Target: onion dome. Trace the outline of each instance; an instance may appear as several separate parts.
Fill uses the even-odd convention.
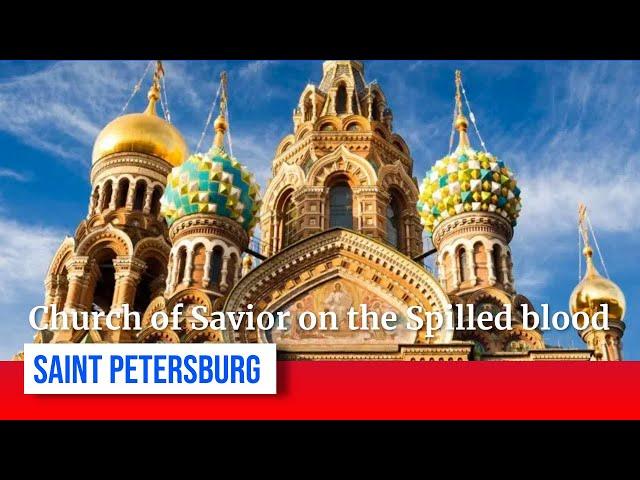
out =
[[[236,220],[249,234],[258,221],[261,203],[258,186],[252,173],[235,158],[229,155],[224,149],[224,135],[227,130],[227,124],[224,113],[225,94],[223,89],[220,115],[214,123],[216,133],[213,147],[208,152],[193,154],[181,165],[173,169],[169,175],[166,189],[161,199],[161,211],[170,227],[177,220],[190,214],[209,213]]]
[[[457,113],[454,125],[459,134],[459,145],[453,153],[437,161],[427,174],[422,183],[417,208],[426,232],[430,236],[439,223],[450,217],[467,212],[491,212],[503,217],[515,226],[521,207],[520,190],[512,172],[500,159],[485,151],[478,152],[471,147],[467,133],[468,125],[467,118],[463,115],[460,91],[461,82],[460,73],[456,72],[457,93],[456,97]]]
[[[148,93],[149,104],[143,113],[134,113],[121,116],[109,123],[99,134],[94,144],[92,159],[94,164],[100,159],[110,154],[129,152],[141,153],[161,158],[173,166],[179,166],[188,156],[188,146],[179,131],[170,123],[157,115],[156,105],[160,97],[159,79],[163,72],[160,62],[155,73],[153,83]]]
[[[586,210],[581,204],[581,211],[580,224],[585,246],[583,253],[586,259],[586,272],[583,278],[573,291],[571,295],[569,304],[572,314],[579,312],[585,312],[590,318],[599,311],[602,311],[602,305],[608,305],[609,321],[622,321],[626,310],[626,301],[623,293],[617,284],[610,280],[601,276],[594,266],[592,257],[593,252],[589,244],[587,230],[584,221],[584,217]]]

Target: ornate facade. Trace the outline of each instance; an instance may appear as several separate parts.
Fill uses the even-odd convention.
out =
[[[520,210],[520,193],[513,174],[497,157],[471,148],[460,95],[461,78],[457,76],[457,112],[458,148],[435,164],[419,189],[409,148],[393,128],[393,113],[381,86],[366,81],[363,63],[355,61],[326,61],[319,85],[306,85],[293,112],[293,131],[278,144],[272,164],[272,176],[262,199],[252,173],[224,149],[227,120],[225,76],[214,144],[208,152],[190,155],[177,129],[154,113],[162,67],[158,64],[146,112],[118,117],[101,132],[94,147],[89,211],[72,238],[65,239],[55,256],[45,279],[45,302],[68,312],[114,311],[127,304],[141,314],[143,329],[131,332],[45,330],[36,334],[35,342],[276,342],[283,359],[477,360],[620,360],[625,297],[599,296],[600,301],[617,302],[610,334],[583,333],[587,348],[569,350],[546,347],[541,331],[524,330],[516,312],[515,328],[508,331],[436,330],[434,335],[405,328],[402,321],[395,330],[352,331],[346,328],[347,310],[364,304],[369,312],[393,312],[403,321],[408,308],[418,306],[425,312],[444,312],[449,304],[475,305],[476,311],[501,311],[505,305],[519,306],[532,303],[516,290],[509,245]],[[191,324],[191,310],[202,305],[209,312],[289,312],[293,319],[286,330],[250,330],[244,325],[238,330],[194,330]],[[572,311],[594,310],[590,285],[604,281],[591,266],[572,303]],[[331,313],[337,321],[335,330],[301,329],[295,319],[308,312]],[[185,305],[178,330],[155,330],[150,321],[155,312],[171,312],[178,302]],[[436,255],[437,277],[419,261],[424,256],[423,229],[431,236]],[[255,226],[260,226],[263,260],[255,269],[248,246]],[[49,326],[49,311],[41,319]]]

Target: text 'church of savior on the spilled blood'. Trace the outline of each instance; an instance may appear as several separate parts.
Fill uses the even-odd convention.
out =
[[[45,280],[45,305],[54,304],[59,311],[112,311],[128,304],[143,317],[141,331],[42,330],[36,334],[35,343],[163,342],[168,343],[236,342],[276,342],[280,358],[322,360],[618,360],[622,358],[625,300],[620,288],[595,270],[587,229],[583,228],[587,271],[570,298],[572,312],[584,311],[591,315],[605,303],[609,305],[609,331],[582,330],[584,349],[548,348],[540,331],[523,329],[519,312],[523,303],[534,309],[527,297],[516,290],[510,246],[521,206],[520,191],[512,172],[499,158],[471,146],[461,92],[461,74],[456,74],[456,112],[457,148],[434,164],[420,185],[413,174],[413,162],[408,145],[394,129],[391,102],[377,83],[366,83],[363,63],[356,61],[325,61],[319,85],[306,85],[293,112],[293,132],[281,140],[272,162],[272,176],[262,196],[251,172],[224,148],[228,125],[225,76],[221,84],[220,114],[214,124],[215,138],[212,147],[191,155],[179,130],[156,113],[164,71],[158,61],[145,112],[121,115],[106,126],[95,141],[90,178],[92,188],[87,218],[81,221],[73,237],[64,238],[52,261]],[[502,311],[505,305],[512,305],[514,328],[506,331],[437,330],[432,338],[399,325],[394,331],[355,331],[345,328],[347,310],[364,304],[375,312],[394,311],[401,319],[409,307],[420,306],[426,311],[444,311],[449,304],[475,305],[475,311]],[[243,312],[250,303],[254,311],[289,312],[294,320],[301,311],[336,312],[340,327],[334,331],[304,331],[292,325],[286,330],[193,330],[190,312],[194,306],[204,306],[209,311]],[[180,330],[155,330],[150,320],[155,311],[171,312],[177,303],[185,304]],[[424,267],[423,231],[433,242],[436,274]],[[249,247],[255,226],[260,225],[260,253]],[[41,322],[48,327],[51,312],[44,312]]]

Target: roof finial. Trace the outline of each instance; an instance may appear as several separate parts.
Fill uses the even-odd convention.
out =
[[[458,149],[470,147],[469,139],[467,134],[468,124],[467,118],[464,115],[462,109],[462,73],[460,70],[456,70],[455,75],[456,91],[456,95],[455,99],[456,103],[456,112],[455,127],[460,133]]]
[[[592,255],[593,255],[593,251],[590,245],[589,232],[587,224],[587,209],[584,203],[580,202],[578,209],[578,224],[580,232],[581,233],[584,245],[583,253],[586,259],[587,268],[586,275],[587,276],[598,274],[593,264]]]
[[[148,92],[147,98],[148,96],[149,103],[144,113],[152,115],[157,115],[156,108],[156,104],[160,97],[160,80],[164,75],[164,71],[162,63],[159,59],[156,62],[156,69],[154,73],[152,84]]]
[[[221,86],[220,89],[220,112],[218,117],[214,123],[215,136],[214,141],[214,146],[221,149],[224,148],[224,136],[228,128],[226,117],[227,103],[227,73],[223,71],[220,77]]]

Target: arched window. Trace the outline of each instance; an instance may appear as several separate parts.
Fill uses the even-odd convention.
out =
[[[355,113],[359,114],[360,112],[360,110],[358,106],[357,95],[355,94],[353,95],[352,96],[352,112]]]
[[[454,265],[452,260],[452,256],[446,251],[443,256],[441,268],[444,270],[440,275],[444,275],[445,283],[445,288],[448,290],[452,289],[454,284],[453,279],[453,273]]]
[[[186,264],[187,252],[186,247],[182,246],[179,250],[177,255],[175,267],[177,272],[176,280],[176,284],[180,284],[185,280],[184,277],[186,268]]]
[[[231,288],[235,284],[235,280],[237,271],[237,267],[238,263],[236,254],[232,253],[230,257],[228,262],[227,277],[227,283]]]
[[[375,121],[379,121],[380,119],[380,105],[378,95],[376,94],[373,99],[372,104],[371,119]]]
[[[335,128],[333,124],[329,122],[322,124],[320,128],[321,131],[335,131]]]
[[[118,193],[116,201],[116,208],[121,208],[126,206],[127,199],[129,187],[129,180],[126,178],[122,178],[118,184]]]
[[[137,182],[135,189],[135,193],[133,209],[136,210],[141,211],[143,210],[146,191],[147,186],[145,181],[141,180]]]
[[[99,275],[94,289],[93,298],[91,304],[92,311],[97,311],[110,312],[114,298],[115,286],[115,269],[113,261],[116,257],[116,253],[108,248],[100,251],[95,260],[99,270]]]
[[[304,120],[305,122],[310,121],[312,120],[313,112],[313,104],[311,98],[311,93],[309,93],[305,99],[303,107],[304,109]]]
[[[280,249],[284,248],[294,242],[295,218],[295,206],[293,200],[293,191],[291,190],[283,195],[282,199],[279,203],[277,214],[280,243]]]
[[[460,284],[466,281],[469,279],[467,255],[465,248],[461,248],[458,250],[457,257]]]
[[[221,279],[221,274],[223,259],[223,252],[222,247],[216,246],[213,250],[209,267],[209,281],[210,285],[219,288],[219,284]]]
[[[492,252],[492,261],[494,272],[495,277],[497,282],[503,282],[502,275],[502,264],[501,260],[502,254],[500,246],[496,244],[493,248],[491,254]]]
[[[160,200],[163,194],[163,190],[161,186],[156,186],[153,191],[151,203],[151,215],[157,216],[160,212]]]
[[[486,282],[488,280],[487,253],[484,244],[481,242],[476,242],[473,246],[473,255],[475,267],[475,274],[477,279],[482,282]]]
[[[342,181],[333,185],[330,189],[329,196],[329,228],[339,227],[353,229],[353,220],[352,191],[349,185],[344,181]]]
[[[205,246],[200,243],[194,249],[193,256],[192,279],[192,284],[196,286],[203,286],[203,279],[205,270],[206,254]]]
[[[91,214],[95,213],[99,205],[98,206],[100,191],[100,187],[99,185],[95,187],[91,200],[91,206],[89,214],[90,213]]]
[[[394,246],[399,249],[401,248],[402,227],[401,222],[401,215],[402,209],[397,194],[393,193],[392,192],[390,201],[387,207],[387,241]]]
[[[342,114],[347,113],[347,95],[346,86],[342,83],[338,88],[336,93],[335,100],[335,109],[337,114]]]
[[[141,279],[136,288],[136,292],[133,309],[143,315],[153,298],[162,293],[164,282],[159,284],[159,279],[166,274],[166,269],[161,261],[154,257],[145,258],[146,267],[141,276]]]
[[[102,200],[102,204],[100,207],[101,211],[102,211],[106,210],[109,206],[110,204],[113,191],[112,182],[113,181],[109,180],[104,184],[104,188]]]

